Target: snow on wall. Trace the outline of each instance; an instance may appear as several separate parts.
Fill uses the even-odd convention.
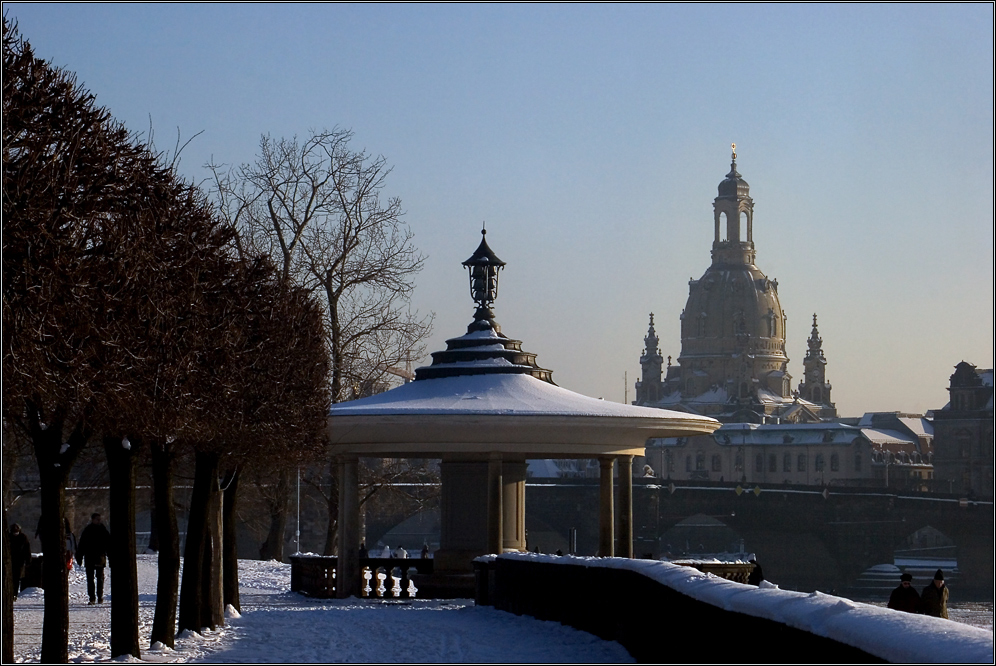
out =
[[[499,558],[632,570],[687,596],[726,610],[768,619],[860,649],[890,662],[909,663],[994,663],[994,639],[990,632],[950,620],[890,610],[818,592],[808,593],[783,590],[765,581],[759,587],[733,582],[687,567],[651,560],[544,555],[527,553],[505,553]]]

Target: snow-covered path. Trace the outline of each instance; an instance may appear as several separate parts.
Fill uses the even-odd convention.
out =
[[[478,663],[632,663],[633,659],[622,646],[553,622],[545,622],[473,605],[472,601],[415,600],[408,602],[349,600],[314,600],[289,592],[289,566],[270,562],[240,561],[242,616],[228,619],[228,625],[220,631],[180,635],[175,650],[149,648],[147,643],[155,605],[156,557],[145,555],[139,557],[140,608],[143,661],[177,663],[291,663],[339,662]],[[109,661],[110,594],[105,594],[105,605],[88,607],[83,573],[74,570],[70,575],[70,662],[81,663]],[[42,623],[43,591],[30,589],[15,604],[15,658],[21,662],[38,662]]]

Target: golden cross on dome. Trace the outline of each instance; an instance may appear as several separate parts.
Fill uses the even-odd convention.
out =
[[[735,143],[731,143],[732,157],[734,160],[736,157],[736,145]]]

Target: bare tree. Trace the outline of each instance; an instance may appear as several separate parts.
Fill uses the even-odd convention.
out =
[[[415,275],[423,268],[424,258],[413,244],[413,234],[404,220],[399,198],[382,196],[390,170],[383,156],[373,157],[350,148],[353,132],[339,128],[311,132],[305,140],[262,137],[257,161],[234,168],[209,163],[213,178],[213,194],[223,216],[240,230],[240,251],[246,254],[265,253],[279,260],[280,278],[321,294],[331,369],[330,385],[333,403],[358,397],[361,386],[377,383],[389,370],[425,353],[424,342],[431,329],[432,315],[421,317],[409,308]],[[273,526],[264,548],[268,557],[281,558],[287,495],[273,504]],[[330,501],[330,532],[334,523],[335,501]]]

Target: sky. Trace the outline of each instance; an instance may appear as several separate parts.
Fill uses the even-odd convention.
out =
[[[339,127],[354,131],[353,147],[384,156],[392,168],[384,194],[401,198],[417,246],[428,258],[418,278],[412,307],[436,316],[429,352],[464,332],[474,312],[461,262],[473,254],[486,221],[489,245],[505,263],[495,310],[504,334],[521,341],[560,386],[591,396],[632,402],[650,312],[654,313],[663,355],[680,354],[679,316],[688,296],[688,282],[709,267],[716,188],[729,169],[730,144],[736,141],[738,169],[752,189],[757,267],[778,282],[794,388],[801,379],[813,312],[817,314],[833,399],[843,417],[874,411],[922,412],[946,405],[948,380],[958,361],[993,368],[993,62],[993,4],[679,5],[7,4],[3,7],[41,57],[72,71],[113,115],[137,133],[153,128],[160,148],[197,135],[182,153],[181,171],[192,180],[206,179],[205,162],[240,164],[254,160],[261,135],[305,137],[310,130]]]

